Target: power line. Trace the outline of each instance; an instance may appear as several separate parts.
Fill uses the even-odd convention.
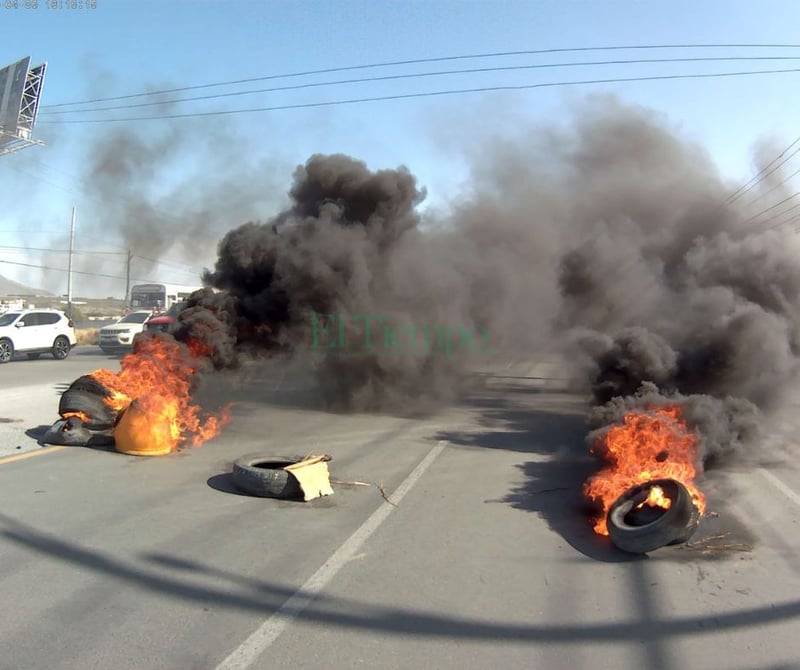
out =
[[[795,214],[786,219],[765,227],[761,229],[761,232],[774,229],[794,223],[800,219],[800,214]],[[769,223],[778,219],[795,207],[786,210],[772,217],[763,223]],[[795,232],[800,232],[796,229]]]
[[[797,214],[792,217],[788,220],[783,223],[785,224],[796,223],[800,222],[800,214]],[[800,233],[800,226],[795,226],[794,230],[795,234],[796,234]]]
[[[45,182],[59,189],[74,195],[78,191],[82,192],[85,200],[106,206],[110,204],[110,201],[92,196],[87,193],[88,187],[85,179],[67,173],[63,173],[78,182],[74,188],[52,181],[43,176],[35,174],[11,167],[20,173],[27,175]],[[151,210],[158,218],[177,223],[181,222],[180,218],[157,209],[149,205]],[[63,172],[39,160],[33,161],[47,170]],[[134,197],[122,193],[120,197],[123,201],[134,202]],[[157,261],[139,256],[139,258],[166,265],[170,263],[163,261]],[[104,252],[109,254],[114,253],[121,255],[128,254],[127,250],[122,250],[117,252]],[[50,233],[58,234],[64,231],[60,231],[54,230]],[[58,250],[51,250],[41,249],[38,251],[60,251]],[[24,233],[28,231],[6,231],[13,232]],[[188,264],[182,267],[191,268]]]
[[[702,73],[646,76],[538,83],[523,85],[509,85],[485,87],[390,95],[308,103],[301,103],[254,108],[149,116],[116,118],[49,121],[42,121],[42,123],[59,124],[74,124],[128,122],[214,116],[245,113],[279,111],[371,102],[432,97],[461,94],[524,90],[561,86],[602,84],[666,80],[716,78],[774,74],[799,73],[800,68],[752,71],[742,71],[722,73]]]
[[[749,207],[766,197],[782,186],[788,182],[800,173],[800,168],[787,177],[783,179],[769,189],[748,202],[746,204],[747,207]]]
[[[731,196],[718,204],[718,210],[736,199],[752,188],[788,161],[794,155],[800,151],[800,147],[768,173],[767,170],[783,156],[796,144],[800,141],[800,136],[758,173],[734,192],[735,197]],[[639,258],[635,257],[619,265],[607,268],[604,273],[608,275],[618,275],[626,271],[639,261]],[[764,232],[800,220],[800,213],[783,221],[779,221],[773,225],[762,228],[758,232]],[[586,246],[595,240],[601,235],[603,231],[597,231],[586,238],[577,246],[576,250]],[[768,224],[780,218],[790,211],[800,206],[800,203],[771,217],[762,223]],[[800,193],[799,192],[765,210],[742,223],[748,223],[768,211],[794,197]],[[638,293],[651,291],[655,286],[652,277],[646,284],[635,289]],[[772,189],[768,193],[784,183],[790,178],[786,178]],[[751,204],[761,198],[756,198]],[[800,233],[800,227],[795,232]]]
[[[132,258],[137,258],[168,267],[172,267],[179,270],[182,275],[191,276],[202,274],[199,272],[195,272],[194,268],[188,265],[170,263],[137,255],[132,255]],[[67,249],[39,248],[0,245],[0,250],[31,252],[62,253],[67,255],[71,252]],[[93,255],[108,255],[125,256],[128,252],[100,251],[78,250],[73,250],[72,254]],[[187,270],[180,270],[181,267]],[[100,276],[108,276],[106,275],[97,275]]]
[[[40,110],[58,107],[104,102],[180,92],[263,81],[379,68],[463,60],[531,55],[632,50],[726,48],[778,48],[795,49],[800,48],[800,44],[704,44],[675,44],[614,46],[559,48],[483,53],[393,61],[303,71],[255,77],[243,79],[197,85],[140,93],[55,104],[42,106]]]
[[[63,231],[54,229],[48,230],[43,230],[33,231],[22,229],[13,230],[11,229],[4,229],[0,230],[0,234],[23,234],[30,235],[55,234],[62,233]]]
[[[65,268],[55,268],[50,266],[33,264],[21,262],[17,262],[0,259],[0,263],[25,267],[43,270],[48,270],[66,273],[68,270]],[[75,270],[71,270],[74,274],[78,274],[90,276],[124,280],[126,278],[112,275]]]
[[[40,112],[40,115],[82,114],[92,112],[120,110],[181,103],[264,93],[287,91],[329,86],[336,86],[408,79],[417,79],[440,76],[540,69],[616,65],[702,62],[728,62],[776,60],[800,60],[800,56],[739,56],[735,57],[693,57],[596,61],[521,65],[450,70],[418,73],[410,73],[348,79],[324,82],[314,82],[250,90],[146,102],[133,104],[58,111]]]
[[[754,221],[762,215],[791,200],[795,198],[800,195],[800,191],[798,191],[793,194],[785,198],[779,202],[763,210],[757,214],[749,218],[742,222],[742,225],[749,223]],[[795,208],[793,207],[777,214],[776,216],[780,216],[788,211]],[[795,206],[795,207],[800,206],[800,204]]]
[[[70,253],[69,249],[62,249],[25,247],[15,246],[0,245],[0,249],[22,251],[31,251],[55,253]],[[126,255],[127,252],[99,251],[80,250],[73,250],[72,254],[99,255]]]
[[[20,262],[11,261],[0,259],[0,263],[8,265],[12,265],[37,269],[42,270],[47,270],[66,273],[68,272],[68,268],[57,268],[49,266]],[[73,268],[72,273],[88,276],[106,278],[126,281],[127,277],[84,271],[74,270]],[[145,278],[131,278],[131,283],[160,283],[160,280]]]
[[[732,194],[725,202],[730,204],[749,191],[759,183],[774,172],[800,151],[800,148],[797,149],[785,159],[771,170],[768,169],[785,154],[789,150],[800,141],[800,137],[798,137],[772,161],[758,172],[754,177]]]
[[[789,212],[800,208],[800,203],[798,203],[778,213],[763,223],[768,223],[783,216]],[[780,221],[770,226],[763,228],[763,230],[769,230],[777,228],[791,222],[791,219],[789,220]]]
[[[47,170],[63,174],[77,182],[74,186],[67,185],[53,181],[45,176],[35,174],[13,166],[9,167],[19,173],[44,182],[67,193],[73,194],[80,192],[84,200],[105,206],[113,204],[111,200],[91,195],[86,178],[78,177],[34,158],[33,162]],[[160,218],[177,223],[181,223],[180,219],[174,215],[150,206],[150,210]],[[134,204],[138,204],[133,194],[122,193],[114,195],[120,200]]]
[[[102,205],[108,205],[106,201],[91,196],[86,194],[87,186],[85,180],[74,175],[66,174],[78,183],[75,189],[52,181],[40,175],[36,175],[16,168],[12,168],[22,173],[50,184],[65,191],[73,194],[77,191],[83,192],[86,199]],[[169,261],[158,260],[137,255],[132,256],[137,258],[168,267],[173,267],[186,276],[191,276],[195,278],[202,273],[189,265],[173,263]],[[57,253],[69,253],[68,249],[54,249],[6,246],[0,246],[0,248],[11,250],[31,251]],[[128,250],[112,251],[76,251],[72,253],[81,254],[92,254],[127,255]],[[161,218],[175,222],[180,222],[179,218],[165,212],[157,210],[151,207],[151,210]],[[36,159],[38,165],[48,170],[64,172]],[[133,202],[131,197],[123,195],[121,199]],[[64,231],[54,230],[50,233],[58,234]],[[28,231],[22,230],[14,232],[25,233]]]
[[[191,265],[180,263],[174,263],[146,257],[140,255],[134,254],[132,258],[136,258],[168,267],[171,267],[179,270],[182,268],[186,268],[186,274],[192,274],[195,272],[195,268]]]

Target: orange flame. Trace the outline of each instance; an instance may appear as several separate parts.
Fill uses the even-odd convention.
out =
[[[611,427],[598,444],[607,466],[587,480],[583,488],[584,495],[602,506],[602,511],[594,526],[594,531],[601,535],[608,535],[606,517],[610,508],[619,497],[632,487],[652,480],[665,478],[677,480],[685,486],[700,514],[705,511],[705,497],[694,482],[697,475],[698,439],[681,418],[681,409],[677,406],[668,406],[641,412],[630,412],[624,416],[622,425]],[[653,498],[652,504],[656,504],[658,494],[651,492],[646,503]],[[671,502],[661,492],[662,499]],[[593,448],[590,453],[596,453],[597,449]]]
[[[138,409],[153,417],[153,429],[147,437],[165,451],[175,451],[185,441],[197,446],[219,434],[222,427],[230,421],[230,406],[225,407],[218,416],[206,414],[198,406],[191,403],[192,380],[202,366],[202,358],[207,352],[199,346],[187,347],[169,337],[147,337],[137,341],[135,351],[122,359],[119,373],[104,368],[90,374],[109,391],[110,395],[104,402],[117,411],[127,409],[133,400],[137,401]],[[162,429],[155,430],[155,426],[166,426]]]
[[[91,423],[91,417],[87,413],[80,411],[72,411],[70,412],[65,412],[62,416],[63,419],[68,419],[72,417],[75,417],[81,420],[85,423]]]
[[[663,490],[660,486],[654,486],[649,491],[648,497],[635,508],[637,509],[641,509],[646,505],[653,507],[659,507],[666,510],[670,508],[672,503],[671,499],[666,496]]]

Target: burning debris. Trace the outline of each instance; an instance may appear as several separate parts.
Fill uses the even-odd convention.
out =
[[[583,493],[601,509],[593,527],[596,533],[610,537],[619,548],[632,553],[646,553],[662,546],[686,541],[692,536],[706,507],[706,499],[696,482],[700,466],[699,437],[684,422],[680,405],[668,405],[628,412],[622,418],[621,425],[609,426],[594,434],[595,443],[589,452],[599,457],[607,465],[584,483]]]
[[[118,413],[107,401],[113,394],[94,377],[86,375],[74,381],[61,397],[58,410],[61,417],[38,441],[43,444],[55,444],[77,446],[113,445],[113,429]]]
[[[122,358],[120,371],[116,373],[107,369],[100,369],[75,381],[62,395],[59,407],[61,417],[40,441],[44,443],[75,445],[113,444],[119,452],[137,455],[163,455],[175,451],[185,444],[198,446],[217,435],[223,425],[230,420],[229,407],[223,408],[217,416],[206,413],[192,402],[192,393],[196,388],[198,373],[208,366],[207,349],[198,343],[183,344],[168,335],[153,333],[137,338],[133,353]]]
[[[601,512],[594,526],[595,532],[602,535],[609,535],[607,520],[612,505],[631,488],[656,480],[668,479],[677,481],[688,490],[692,502],[701,515],[705,509],[705,497],[695,483],[699,453],[698,437],[688,429],[678,406],[668,406],[644,412],[630,412],[623,417],[623,425],[610,426],[596,437],[596,442],[591,451],[608,464],[588,480],[584,487],[585,495],[600,504]],[[664,497],[663,489],[654,486],[640,505],[669,509],[670,499]]]
[[[800,273],[796,261],[798,246],[793,231],[755,221],[748,203],[765,196],[770,187],[780,193],[781,183],[767,183],[744,198],[732,199],[706,158],[645,117],[609,114],[591,124],[596,131],[605,130],[603,142],[584,135],[580,153],[589,165],[581,191],[592,194],[597,207],[591,215],[597,231],[576,241],[562,256],[558,279],[562,298],[557,323],[571,333],[573,359],[586,362],[578,369],[594,399],[588,441],[602,468],[583,488],[589,499],[600,502],[604,514],[626,487],[658,477],[672,477],[690,490],[694,505],[702,512],[702,496],[696,486],[706,469],[736,459],[756,457],[764,414],[780,410],[800,364]],[[608,515],[595,521],[595,531],[605,533]],[[616,146],[636,148],[629,152],[615,150]],[[680,472],[664,471],[680,464]]]
[[[312,315],[335,316],[344,327],[343,345],[323,354],[314,369],[332,408],[354,410],[430,408],[458,393],[476,354],[469,350],[453,356],[419,355],[408,348],[379,353],[363,346],[365,317],[372,315],[403,328],[419,324],[452,324],[480,335],[487,349],[525,354],[561,348],[594,400],[587,440],[604,467],[586,483],[585,494],[603,508],[594,528],[603,535],[613,505],[635,488],[661,479],[687,489],[691,508],[703,512],[703,496],[698,487],[706,468],[755,451],[763,414],[779,410],[800,365],[800,248],[793,232],[753,214],[788,196],[779,171],[735,199],[702,148],[682,140],[650,112],[607,97],[591,97],[576,110],[572,124],[535,131],[507,123],[507,138],[476,132],[472,181],[445,215],[420,214],[425,192],[406,168],[372,171],[363,163],[345,155],[314,155],[295,171],[289,206],[264,222],[249,221],[223,236],[214,268],[204,275],[208,289],[192,297],[175,330],[175,356],[144,373],[125,360],[118,376],[106,371],[94,376],[108,392],[104,404],[130,415],[164,409],[163,435],[153,440],[173,448],[183,440],[203,441],[217,432],[224,419],[202,416],[190,403],[191,385],[201,361],[214,369],[235,367],[242,356],[303,355],[312,347]],[[653,485],[635,506],[634,517],[681,509],[668,483],[659,502]],[[104,424],[88,423],[78,409],[66,418],[74,434]],[[131,360],[151,359],[155,352],[145,345]],[[166,389],[157,380],[175,378]]]

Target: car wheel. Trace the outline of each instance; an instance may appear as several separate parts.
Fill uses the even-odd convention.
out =
[[[40,355],[40,353],[29,353],[26,355],[29,360],[35,360],[39,359]]]
[[[644,554],[664,546],[686,542],[695,531],[699,522],[699,514],[686,487],[678,481],[670,479],[659,479],[635,486],[617,499],[608,512],[607,523],[610,538],[617,547],[629,553]],[[668,509],[649,506],[639,507],[647,498],[652,488],[659,486],[671,503]]]
[[[14,347],[11,341],[7,339],[2,339],[0,342],[0,364],[8,363],[13,359],[14,353]]]
[[[292,474],[284,469],[287,465],[292,465],[300,460],[274,456],[264,456],[260,457],[244,457],[236,460],[233,465],[232,478],[234,485],[241,491],[255,496],[288,499],[302,499],[303,494],[298,481]]]
[[[52,355],[54,359],[61,360],[66,359],[70,352],[70,343],[66,336],[58,336],[55,340],[52,349]]]

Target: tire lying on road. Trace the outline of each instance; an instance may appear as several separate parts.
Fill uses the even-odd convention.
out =
[[[101,383],[88,374],[75,380],[61,395],[58,411],[61,418],[55,422],[39,440],[39,444],[77,446],[114,445],[113,432],[119,413],[104,401],[111,394]]]
[[[247,456],[238,459],[234,462],[232,472],[232,479],[235,486],[241,491],[255,496],[285,499],[302,499],[303,493],[298,481],[291,473],[282,468],[299,462],[299,458],[294,459],[277,456]]]
[[[43,445],[76,446],[109,446],[114,444],[114,438],[110,429],[97,429],[92,427],[76,415],[65,419],[58,420],[39,438],[38,443]]]
[[[658,479],[633,487],[617,499],[608,512],[607,523],[610,539],[620,550],[636,554],[644,554],[664,546],[686,542],[696,530],[699,522],[699,514],[686,487],[678,481],[670,479]],[[642,508],[637,507],[647,499],[651,489],[657,485],[672,502],[668,510],[647,505]]]
[[[59,413],[62,417],[79,412],[89,418],[85,422],[88,428],[96,430],[111,429],[114,425],[118,415],[117,411],[106,404],[100,396],[84,391],[72,391],[63,393],[59,406]]]

